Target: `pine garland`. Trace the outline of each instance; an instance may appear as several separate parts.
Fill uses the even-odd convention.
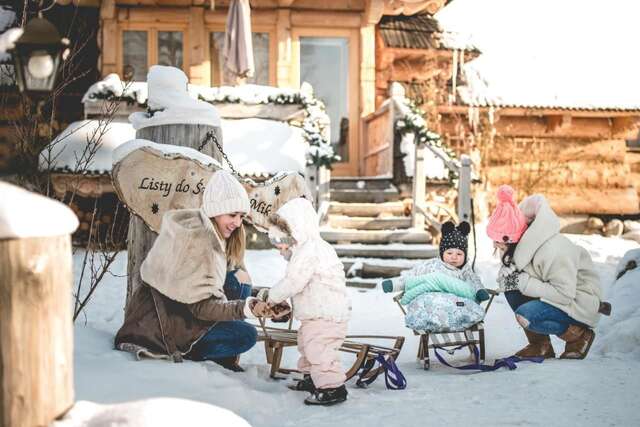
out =
[[[307,165],[324,166],[330,169],[332,164],[340,160],[340,156],[335,153],[329,139],[324,135],[328,133],[327,125],[329,122],[325,107],[321,101],[309,94],[284,89],[281,93],[255,99],[255,104],[301,105],[304,112],[304,118],[301,125],[303,132],[303,137],[309,145],[307,152]],[[103,90],[90,93],[88,97],[92,100],[123,101],[130,105],[136,104],[140,107],[146,109],[147,103],[138,103],[134,92],[128,92],[118,97],[114,92],[108,89]],[[242,103],[242,99],[238,96],[227,93],[214,93],[212,96],[210,92],[204,97],[202,93],[198,93],[198,99],[212,104],[221,103]],[[147,111],[148,115],[153,115],[153,111]]]
[[[415,134],[414,140],[416,144],[421,145],[427,144],[432,147],[436,147],[443,151],[452,161],[457,161],[458,159],[454,151],[449,147],[443,144],[442,140],[440,135],[429,130],[424,119],[425,112],[416,106],[412,100],[405,98],[405,104],[408,108],[409,112],[402,117],[396,120],[395,126],[401,138],[407,134]],[[459,174],[455,171],[449,170],[449,181],[455,181]]]

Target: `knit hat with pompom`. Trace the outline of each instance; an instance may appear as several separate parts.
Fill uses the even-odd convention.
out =
[[[513,188],[507,185],[502,185],[498,188],[497,197],[498,201],[496,207],[489,220],[487,228],[487,234],[493,241],[505,243],[517,243],[527,229],[527,225],[526,218],[517,205],[514,200],[514,192]]]

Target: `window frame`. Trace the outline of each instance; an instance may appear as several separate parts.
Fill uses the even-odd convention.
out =
[[[188,48],[189,46],[189,37],[188,26],[174,23],[155,23],[151,24],[139,23],[120,23],[118,33],[118,44],[117,67],[118,73],[122,78],[123,74],[124,56],[123,51],[124,31],[143,31],[147,32],[147,70],[153,65],[156,65],[158,60],[158,41],[157,39],[159,31],[176,31],[182,33],[183,63],[181,68],[188,77],[189,75],[190,53]]]
[[[276,28],[273,26],[252,24],[252,33],[267,33],[269,37],[269,50],[268,54],[269,62],[269,79],[268,86],[277,86],[277,78],[276,74],[277,60],[277,38]],[[211,43],[211,33],[216,32],[225,32],[225,24],[206,24],[205,28],[208,44],[207,56],[209,60],[210,84],[213,87],[218,86],[214,83],[213,66],[214,61],[211,55],[212,48]]]
[[[360,34],[358,29],[342,28],[307,27],[293,27],[291,31],[292,53],[292,84],[296,87],[300,87],[300,37],[343,37],[349,39],[349,67],[348,96],[350,100],[348,110],[350,126],[349,131],[349,161],[341,161],[332,165],[332,174],[339,176],[357,176],[360,162],[360,145],[361,121],[360,117],[361,101],[360,96],[361,92],[360,79]],[[339,124],[330,123],[332,127]]]

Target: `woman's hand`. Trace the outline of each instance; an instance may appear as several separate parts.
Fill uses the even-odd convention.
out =
[[[266,302],[257,299],[253,299],[248,302],[252,314],[257,317],[273,317],[273,311]]]

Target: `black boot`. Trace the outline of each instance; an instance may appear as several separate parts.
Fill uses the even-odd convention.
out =
[[[336,388],[316,389],[310,396],[305,399],[305,404],[310,405],[322,405],[327,406],[332,405],[346,401],[348,393],[345,385],[340,385],[342,386]]]
[[[214,359],[210,359],[214,362],[218,364],[224,368],[230,370],[234,372],[244,372],[244,370],[239,364],[239,356],[233,356],[231,357],[220,358]]]
[[[298,381],[294,384],[290,385],[289,388],[296,391],[304,391],[312,393],[316,390],[315,386],[311,377],[309,374],[305,374],[303,379]]]

